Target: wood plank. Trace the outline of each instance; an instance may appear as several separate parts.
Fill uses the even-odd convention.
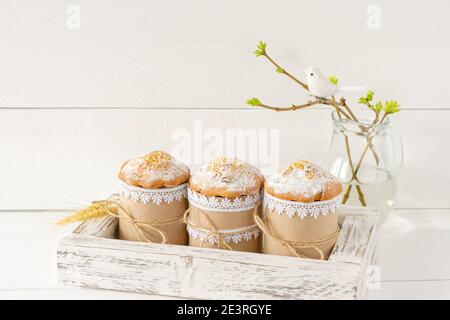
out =
[[[389,233],[393,234],[397,233],[422,233],[439,231],[440,232],[450,232],[450,209],[429,209],[397,209],[386,221],[383,225],[380,231],[383,234]]]
[[[111,239],[118,239],[118,224],[119,220],[116,217],[108,216],[101,218],[95,219],[82,223],[75,229],[73,233],[76,234],[87,236],[91,235],[97,237]]]
[[[207,0],[184,1],[180,0],[135,0],[132,5],[115,0],[77,3],[50,2],[40,6],[28,1],[0,2],[0,34],[1,38],[0,81],[0,106],[53,107],[106,107],[110,106],[168,108],[243,108],[248,97],[261,94],[270,103],[289,104],[306,97],[299,93],[298,87],[275,73],[272,67],[253,57],[252,52],[257,41],[263,39],[268,41],[271,52],[293,73],[303,76],[302,70],[313,64],[322,66],[327,74],[337,74],[344,85],[364,85],[375,89],[382,99],[397,97],[406,108],[449,108],[449,97],[445,76],[448,72],[449,39],[448,0],[434,0],[433,4],[407,1],[378,1],[376,10],[381,10],[380,29],[370,30],[367,26],[369,4],[354,0],[347,6],[332,2],[326,3],[288,0],[276,6],[269,1],[249,0],[245,2],[234,0],[218,4]],[[65,11],[73,5],[80,10],[81,28],[73,31],[66,26],[70,14]],[[317,23],[320,15],[320,27],[310,28]],[[421,76],[411,76],[412,65],[415,74]],[[263,24],[251,20],[262,20]]]
[[[60,239],[72,232],[75,226],[71,225],[62,227],[54,224],[68,214],[67,213],[51,212],[0,212],[0,224],[2,228],[0,235],[0,295],[3,290],[10,289],[49,288],[58,287],[56,275],[56,254],[57,244]]]
[[[44,5],[22,0],[1,2],[0,7],[0,35],[4,40],[67,41],[88,41],[102,43],[107,41],[144,42],[154,41],[165,42],[187,42],[191,41],[206,42],[254,41],[264,37],[270,40],[304,42],[408,42],[421,42],[426,43],[449,40],[447,31],[450,25],[446,14],[449,10],[448,0],[435,0],[431,3],[402,0],[394,1],[380,0],[375,3],[381,11],[380,29],[372,30],[367,28],[368,8],[373,4],[356,0],[347,1],[346,5],[334,2],[314,2],[287,0],[275,5],[273,1],[249,0],[245,1],[231,0],[219,3],[206,0],[133,0],[132,4],[114,0],[98,0],[94,3],[86,1],[72,3],[56,2],[49,2]],[[70,31],[66,26],[68,15],[65,10],[73,3],[78,5],[81,11],[81,29]],[[320,24],[317,28],[318,17],[320,17]]]
[[[332,262],[309,259],[302,259],[294,257],[287,257],[255,253],[222,250],[173,245],[164,245],[121,240],[101,238],[94,236],[89,236],[73,234],[68,236],[66,240],[62,238],[61,246],[75,246],[79,248],[94,248],[99,251],[114,248],[121,251],[126,251],[145,254],[146,253],[158,255],[181,256],[185,258],[189,255],[200,259],[239,263],[244,264],[251,263],[264,266],[290,267],[299,268],[313,269],[323,265],[330,266],[330,268],[336,268],[336,271],[350,270],[352,267],[348,268],[347,265],[336,262]]]
[[[366,252],[372,236],[372,232],[377,220],[376,218],[367,219],[367,217],[346,217],[340,229],[340,233],[336,244],[329,259],[331,261],[354,263],[362,265]]]
[[[363,213],[359,208],[350,206],[340,206],[339,212],[346,213],[339,216],[341,227],[339,238],[330,257],[330,261],[338,261],[350,263],[356,263],[362,266],[359,275],[358,287],[357,291],[359,300],[367,296],[367,291],[371,285],[371,274],[375,259],[376,243],[378,240],[378,210],[375,209],[371,210],[367,208]]]
[[[48,299],[52,300],[79,299],[93,299],[122,300],[131,299],[135,300],[172,299],[178,299],[175,297],[132,293],[128,292],[107,290],[100,290],[85,288],[60,288],[56,289],[38,289],[16,290],[0,290],[0,299]],[[441,300],[446,299],[450,299],[450,281],[437,280],[433,281],[412,281],[390,282],[382,282],[379,289],[368,290],[368,299],[372,300],[381,299],[395,300],[400,299],[436,299]]]
[[[3,300],[77,300],[164,300],[166,299],[175,300],[180,298],[167,296],[143,294],[119,291],[79,288],[74,287],[72,288],[62,286],[59,288],[37,289],[0,290],[0,299]]]
[[[109,289],[162,294],[192,298],[225,299],[239,298],[246,299],[258,299],[273,298],[277,299],[314,298],[355,298],[357,266],[292,258],[283,258],[274,256],[167,245],[142,244],[125,241],[120,241],[120,249],[116,240],[83,237],[74,235],[62,240],[58,250],[58,275],[65,284]]]
[[[450,299],[450,280],[429,280],[425,281],[409,281],[387,282],[382,282],[379,289],[370,290],[368,294],[368,299],[374,300],[381,299],[396,300],[400,299],[405,300],[446,300]]]
[[[401,231],[397,233],[384,233],[380,236],[377,247],[379,253],[376,263],[380,268],[381,276],[382,281],[404,281],[413,279],[418,280],[427,280],[450,279],[450,248],[446,245],[450,240],[450,232],[446,231],[441,231],[437,228],[432,232],[427,232]]]
[[[275,114],[266,110],[240,110],[231,112],[224,110],[57,110],[0,110],[0,147],[5,151],[0,158],[0,173],[4,182],[0,187],[0,210],[25,209],[80,208],[92,200],[105,198],[115,190],[117,171],[122,161],[153,149],[166,149],[179,157],[193,168],[210,159],[215,152],[226,153],[226,143],[234,142],[235,146],[231,153],[257,165],[267,174],[299,157],[322,163],[327,154],[331,131],[330,112],[322,110]],[[448,167],[450,152],[444,148],[450,135],[450,111],[402,111],[392,123],[401,133],[405,147],[405,164],[398,180],[397,206],[404,208],[450,208],[450,199],[444,187],[450,179]],[[234,135],[240,132],[245,136],[237,143]],[[215,150],[211,150],[211,138],[218,142]],[[251,142],[252,134],[258,143]],[[232,133],[231,138],[227,138],[227,133]],[[22,178],[18,180],[18,171]]]
[[[275,72],[273,66],[263,59],[256,59],[252,53],[258,39],[249,43],[182,43],[116,42],[102,46],[97,43],[79,41],[65,42],[17,42],[1,46],[3,59],[0,60],[0,86],[2,90],[0,97],[0,106],[5,107],[122,107],[176,108],[247,108],[246,101],[254,95],[269,104],[287,106],[293,103],[300,104],[310,98],[294,82]],[[450,71],[446,60],[450,53],[450,43],[363,44],[353,43],[292,44],[286,43],[269,43],[270,52],[285,68],[304,80],[304,69],[311,65],[319,65],[327,75],[336,74],[343,86],[365,86],[375,90],[377,99],[398,99],[403,107],[421,109],[450,108],[450,94],[446,86],[445,74]],[[354,107],[361,93],[346,93],[349,102]],[[411,76],[411,66],[414,66],[414,74],[419,76]],[[422,79],[434,79],[429,82]]]

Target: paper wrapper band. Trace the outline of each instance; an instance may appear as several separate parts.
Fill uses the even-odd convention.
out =
[[[186,211],[184,218],[189,236],[189,246],[223,249],[250,252],[260,252],[260,231],[257,225],[253,224],[243,227],[232,229],[218,229],[207,213],[197,208],[195,210],[197,217],[201,217],[202,226],[197,225],[190,220],[190,215],[194,210],[191,208]]]
[[[116,202],[118,206],[119,230],[119,238],[126,240],[146,242],[162,243],[184,245],[188,244],[188,237],[183,218],[184,213],[188,207],[186,188],[186,184],[181,185],[174,188],[146,189],[130,186],[123,184],[120,187],[120,194]]]
[[[255,224],[253,217],[253,211],[255,207],[258,207],[261,202],[261,193],[235,198],[215,197],[203,195],[188,188],[188,196],[190,211],[190,221],[195,225],[202,228],[210,228],[211,224],[212,223],[216,228],[225,230],[243,228]],[[211,223],[207,222],[205,216],[207,216],[211,222]]]
[[[292,256],[325,260],[329,257],[339,234],[338,217],[335,213],[337,206],[337,199],[325,201],[320,201],[312,203],[302,203],[278,199],[265,193],[264,198],[264,211],[263,218],[255,212],[254,217],[255,221],[262,231],[264,235],[263,246],[263,253],[278,255]]]

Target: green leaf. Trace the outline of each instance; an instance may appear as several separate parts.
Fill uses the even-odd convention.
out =
[[[373,100],[374,92],[375,91],[369,90],[366,95],[365,97],[360,97],[358,101],[361,105],[362,104],[366,105],[372,109],[373,109],[373,106],[369,103]]]
[[[277,67],[276,70],[276,72],[281,74],[284,73],[284,69],[280,68],[282,67]]]
[[[256,50],[252,53],[254,53],[256,57],[258,57],[262,55],[262,53],[258,50]]]
[[[262,56],[264,54],[258,50],[255,50],[254,53],[256,57]]]
[[[400,111],[399,109],[400,105],[396,100],[392,100],[390,101],[386,101],[384,106],[384,110],[386,114],[392,114]]]
[[[265,52],[266,48],[266,43],[262,41],[261,40],[258,44],[258,49],[262,51],[263,52]]]
[[[254,97],[252,98],[248,100],[247,99],[247,104],[253,106],[260,106],[261,104],[260,100],[258,98]]]
[[[335,85],[338,85],[338,78],[336,76],[332,75],[330,76],[328,77],[330,78],[328,78],[330,82],[331,82]]]
[[[380,100],[379,103],[378,101],[374,107],[374,110],[378,113],[380,113],[383,109],[383,104]]]
[[[360,104],[367,104],[368,102],[367,98],[365,97],[360,97],[358,101]]]
[[[257,46],[257,48],[254,52],[254,53],[256,56],[257,57],[264,55],[266,51],[266,43],[262,41],[260,41]]]

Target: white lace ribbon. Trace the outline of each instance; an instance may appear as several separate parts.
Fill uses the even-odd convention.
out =
[[[290,218],[294,216],[298,216],[303,219],[309,216],[316,218],[320,215],[325,215],[336,212],[338,207],[338,197],[330,200],[312,202],[310,203],[305,203],[293,201],[279,199],[267,193],[264,193],[264,209],[269,209],[275,212],[280,215],[284,214],[289,216]]]
[[[223,230],[217,230],[225,241],[228,243],[232,242],[236,244],[244,240],[247,241],[258,238],[260,234],[260,229],[255,225],[246,227],[233,229]],[[218,237],[212,233],[202,230],[196,228],[190,224],[187,224],[187,231],[190,237],[197,240],[204,241],[204,240],[212,244],[218,244]]]
[[[119,193],[127,198],[132,200],[136,202],[141,202],[146,204],[150,202],[159,205],[163,202],[169,204],[175,200],[179,201],[183,198],[187,198],[187,183],[182,184],[176,187],[171,188],[167,188],[147,189],[134,186],[131,186],[121,181],[118,182]]]
[[[203,195],[188,188],[188,199],[191,204],[200,209],[208,211],[223,212],[240,212],[250,210],[255,208],[261,201],[261,192],[253,195],[249,195],[232,199],[221,197],[210,197]]]

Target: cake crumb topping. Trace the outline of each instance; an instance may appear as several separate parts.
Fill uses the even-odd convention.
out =
[[[119,173],[119,178],[124,182],[130,185],[147,188],[173,187],[185,182],[189,179],[190,172],[188,167],[178,161],[165,151],[153,151],[137,158],[126,161],[122,166]]]
[[[275,196],[279,195],[291,198],[310,199],[314,199],[318,196],[323,195],[329,186],[340,184],[336,177],[327,171],[309,161],[304,160],[300,160],[292,163],[278,173],[267,179],[266,186]]]
[[[143,158],[146,164],[149,168],[156,169],[167,169],[169,166],[172,159],[171,155],[165,152],[161,151],[153,151],[148,154],[143,156]]]
[[[234,197],[257,193],[261,189],[264,179],[257,168],[245,162],[235,158],[224,157],[215,158],[215,159],[200,168],[192,175],[190,183],[192,189],[207,195]]]

